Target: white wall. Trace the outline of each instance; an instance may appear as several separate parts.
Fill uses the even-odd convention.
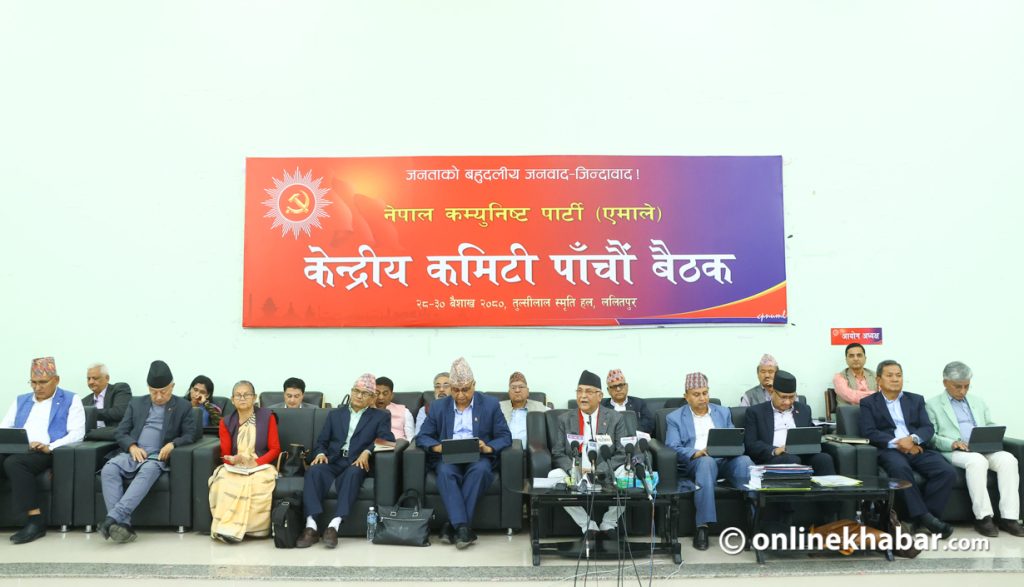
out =
[[[150,360],[168,360],[182,389],[197,372],[211,376],[222,394],[240,377],[272,390],[287,376],[298,375],[336,399],[363,370],[390,375],[401,390],[426,389],[433,374],[464,353],[483,388],[500,389],[516,368],[563,405],[582,370],[623,369],[638,395],[678,394],[686,371],[702,369],[711,379],[712,393],[731,403],[754,382],[755,363],[768,350],[796,375],[817,412],[829,376],[843,365],[841,349],[828,346],[830,326],[882,326],[886,344],[869,350],[869,363],[892,357],[904,363],[907,389],[928,395],[940,391],[941,367],[950,360],[965,360],[976,372],[974,388],[1019,436],[1024,430],[1018,398],[1018,256],[1024,243],[1019,227],[1024,171],[1021,161],[1024,3],[1008,2],[415,2],[6,2],[0,17],[1,145],[3,351],[0,355],[0,406],[25,391],[31,357],[54,354],[66,387],[83,393],[86,364],[100,359],[140,394]],[[725,327],[618,330],[484,329],[244,330],[240,327],[244,160],[248,156],[354,156],[558,153],[644,155],[783,155],[791,325],[780,327]]]

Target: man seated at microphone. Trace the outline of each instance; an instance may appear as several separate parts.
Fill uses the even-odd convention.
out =
[[[693,547],[698,550],[708,550],[709,525],[716,522],[715,487],[718,478],[723,477],[737,489],[749,483],[749,467],[753,464],[750,458],[744,455],[730,458],[714,458],[708,455],[706,450],[710,428],[734,428],[730,410],[719,405],[710,403],[708,378],[701,372],[686,374],[684,398],[687,404],[667,415],[666,446],[676,451],[680,478],[692,479],[697,485],[694,498],[696,513],[696,530],[693,540]]]
[[[625,419],[617,412],[608,408],[600,409],[602,393],[600,376],[585,369],[580,377],[576,393],[578,410],[568,411],[559,417],[556,441],[551,451],[554,468],[549,474],[549,478],[564,479],[574,465],[575,455],[567,435],[582,436],[585,441],[595,440],[598,435],[609,435],[612,443],[604,452],[607,458],[601,459],[595,451],[583,451],[581,467],[581,473],[595,473],[613,482],[616,469],[624,464],[625,454],[620,439],[627,435]],[[565,507],[565,509],[582,531],[588,546],[593,544],[599,531],[606,538],[617,539],[618,519],[624,508],[617,506],[609,507],[599,524],[591,518],[583,507]]]

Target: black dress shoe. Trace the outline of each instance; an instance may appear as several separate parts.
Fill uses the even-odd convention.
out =
[[[933,534],[939,534],[944,539],[949,538],[953,532],[953,526],[940,520],[928,512],[918,518],[914,526],[915,532],[923,528]]]
[[[476,541],[477,537],[466,524],[457,528],[456,532],[455,543],[457,549],[461,550],[466,548],[471,544]]]
[[[619,531],[618,527],[615,527],[601,532],[601,538],[610,541],[618,541],[623,539],[622,535]]]
[[[40,522],[30,522],[10,538],[10,539],[13,544],[22,544],[31,542],[46,535],[46,526]]]
[[[328,527],[323,533],[322,538],[324,545],[328,548],[332,549],[337,547],[338,541],[338,535],[337,530],[332,527]]]
[[[114,522],[109,527],[109,533],[112,540],[117,543],[127,543],[134,542],[138,536],[130,526]]]
[[[998,523],[998,528],[1016,537],[1024,537],[1024,527],[1016,520],[1007,520],[1001,519]]]
[[[999,535],[999,531],[991,515],[989,515],[980,520],[976,520],[974,523],[975,530],[981,535],[989,537],[996,537]]]
[[[455,544],[455,530],[453,526],[449,522],[445,522],[441,529],[440,534],[440,541],[445,544]]]
[[[709,539],[708,534],[709,530],[707,526],[698,526],[693,539],[693,547],[697,550],[704,551],[709,548]]]
[[[312,528],[306,527],[296,542],[296,548],[307,548],[317,543],[320,539],[320,537],[316,530]]]
[[[104,520],[98,524],[98,526],[100,533],[104,540],[110,540],[110,528],[114,523],[114,518],[108,516],[102,519]]]

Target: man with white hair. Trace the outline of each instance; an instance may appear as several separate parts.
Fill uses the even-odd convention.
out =
[[[967,486],[976,520],[975,529],[982,535],[996,537],[1001,529],[1015,536],[1024,536],[1024,529],[1019,522],[1019,471],[1017,459],[1009,452],[1001,451],[986,454],[972,452],[968,442],[974,427],[994,425],[988,407],[980,397],[967,398],[973,373],[965,363],[955,361],[946,365],[943,371],[943,384],[946,390],[926,401],[926,410],[936,429],[933,439],[935,448],[956,467],[965,469]],[[995,471],[1000,496],[999,505],[1001,519],[997,525],[993,520],[993,509],[987,486],[989,470]]]
[[[82,405],[88,407],[93,406],[96,410],[96,425],[95,429],[88,431],[86,437],[91,440],[113,440],[117,426],[123,417],[132,398],[132,392],[130,387],[127,383],[121,382],[110,384],[110,377],[108,367],[101,363],[96,363],[87,368],[87,385],[92,393],[82,398]]]
[[[771,401],[771,395],[773,387],[774,378],[779,368],[778,363],[772,355],[766,353],[762,356],[756,370],[759,382],[757,385],[748,390],[741,396],[740,405],[748,407],[761,403]]]
[[[511,434],[500,408],[498,400],[477,391],[475,377],[467,361],[460,356],[452,365],[450,372],[451,395],[435,401],[416,439],[416,445],[427,453],[427,467],[436,472],[437,486],[449,518],[442,529],[441,542],[454,545],[461,551],[477,540],[471,529],[477,503],[494,479],[494,470],[498,465],[500,452],[512,444]],[[477,438],[481,458],[477,461],[466,464],[450,464],[442,461],[442,440]]]

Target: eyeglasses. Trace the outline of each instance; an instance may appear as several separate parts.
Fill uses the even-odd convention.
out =
[[[599,390],[587,390],[579,389],[575,391],[577,395],[600,395],[603,393]]]
[[[352,394],[355,395],[360,395],[365,397],[369,397],[376,396],[377,392],[376,391],[372,392],[364,390],[352,390]]]
[[[509,387],[510,390],[515,391],[519,391],[526,390],[528,386],[519,384],[514,384]]]
[[[451,387],[451,392],[454,394],[462,394],[471,393],[472,389],[472,386],[462,388],[456,387]]]
[[[240,394],[232,395],[232,399],[237,400],[251,399],[251,398],[255,397],[255,394],[251,393],[247,393],[243,394]]]
[[[444,383],[442,384],[435,384],[433,389],[437,389],[450,388],[450,383]]]
[[[43,387],[47,385],[53,381],[53,378],[44,381],[30,380],[29,385],[34,388]]]
[[[626,387],[627,383],[622,383],[620,384],[610,385],[608,389],[611,391],[612,390],[617,391]]]

